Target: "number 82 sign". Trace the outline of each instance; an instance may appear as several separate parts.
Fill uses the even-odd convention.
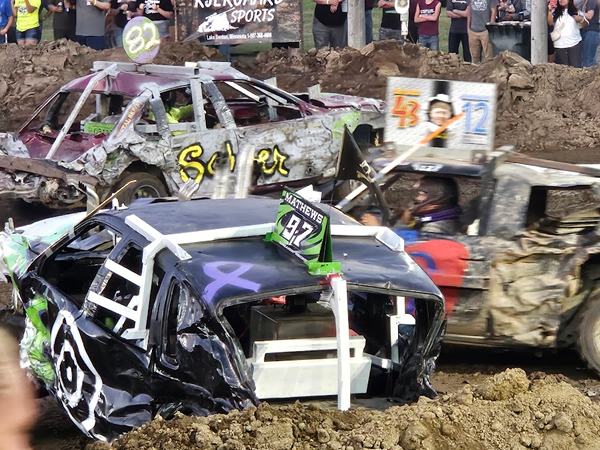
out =
[[[128,56],[135,62],[139,64],[144,64],[149,63],[154,59],[158,52],[160,47],[160,40],[158,28],[151,20],[145,17],[134,17],[125,27],[123,33],[123,47]]]

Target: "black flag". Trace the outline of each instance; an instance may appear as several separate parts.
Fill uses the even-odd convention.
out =
[[[390,212],[389,207],[378,184],[375,180],[375,172],[364,158],[361,150],[354,137],[347,127],[348,126],[344,126],[344,134],[342,142],[342,148],[338,160],[336,175],[336,180],[356,180],[361,182],[367,186],[377,202],[382,214],[382,223],[387,226],[390,225]]]

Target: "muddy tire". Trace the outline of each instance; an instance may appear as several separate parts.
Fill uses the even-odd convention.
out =
[[[587,364],[589,368],[600,374],[600,297],[597,290],[596,295],[589,299],[587,303],[578,314],[580,319],[578,330],[577,345],[580,356]]]
[[[151,174],[140,172],[135,172],[124,176],[115,189],[116,191],[124,186],[131,181],[135,181],[118,195],[119,202],[128,205],[140,198],[155,198],[169,196],[167,189],[160,179]]]

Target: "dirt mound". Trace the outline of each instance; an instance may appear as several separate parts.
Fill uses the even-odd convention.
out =
[[[312,50],[304,54],[293,55],[282,49],[260,54],[253,60],[238,60],[235,64],[238,69],[258,78],[277,76],[279,87],[292,91],[303,91],[309,86],[320,82],[325,91],[385,98],[386,76],[422,77],[455,80],[491,82],[498,84],[497,145],[516,144],[519,150],[551,158],[581,162],[600,162],[595,151],[582,152],[569,156],[567,150],[600,147],[600,130],[596,125],[600,115],[600,79],[597,68],[577,69],[552,64],[532,65],[515,54],[504,52],[493,60],[479,66],[459,61],[457,55],[431,51],[416,45],[399,46],[393,41],[373,42],[359,50],[349,48],[341,50]],[[0,118],[0,130],[14,130],[48,95],[72,78],[86,74],[94,60],[127,61],[127,57],[121,48],[99,52],[66,41],[57,41],[29,48],[20,48],[15,45],[0,47],[0,95],[5,113]],[[179,64],[192,60],[223,60],[222,56],[213,48],[191,42],[164,44],[155,62],[159,64]]]
[[[280,88],[303,91],[309,85],[319,83],[327,91],[385,98],[386,76],[399,76],[497,83],[498,89],[497,145],[515,144],[519,150],[529,153],[543,152],[557,159],[566,159],[560,152],[585,147],[596,147],[600,145],[600,130],[596,125],[600,112],[600,80],[598,68],[578,69],[552,64],[533,65],[514,53],[504,52],[494,59],[479,66],[459,61],[457,55],[430,51],[423,47],[414,45],[399,46],[392,41],[373,42],[360,50],[348,48],[343,50],[313,50],[303,55],[288,55],[287,51],[275,50],[258,56],[254,62],[239,65],[240,69],[259,78],[277,75]],[[579,162],[600,162],[593,152],[586,161],[586,155],[578,153]]]
[[[0,96],[3,114],[0,115],[0,131],[13,131],[32,114],[37,106],[63,85],[75,78],[89,74],[94,61],[103,60],[121,62],[132,62],[122,49],[113,49],[100,52],[67,40],[60,40],[26,48],[11,44],[0,47]],[[181,65],[186,61],[195,61],[206,60],[223,61],[224,59],[215,48],[202,46],[192,42],[187,44],[164,44],[154,63],[161,64]]]
[[[402,450],[423,449],[543,449],[564,450],[597,448],[597,437],[600,432],[600,407],[557,376],[540,374],[527,377],[523,369],[508,369],[478,386],[466,386],[456,394],[444,395],[434,400],[423,398],[416,404],[402,407],[394,406],[383,412],[362,408],[345,412],[298,404],[277,407],[266,404],[240,412],[201,418],[194,418],[181,415],[170,421],[158,419],[124,436],[112,444],[96,443],[88,446],[88,450],[117,449],[240,449],[257,448],[271,450],[316,448],[345,449],[377,448]]]

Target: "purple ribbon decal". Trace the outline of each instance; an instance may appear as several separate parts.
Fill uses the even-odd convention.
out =
[[[203,295],[206,301],[210,302],[219,289],[227,285],[235,286],[256,292],[260,289],[260,284],[241,278],[239,277],[252,268],[252,264],[226,261],[216,262],[208,263],[204,265],[204,271],[207,276],[215,280],[206,286],[205,290]],[[226,265],[235,265],[239,267],[230,272],[222,272],[219,268]]]

